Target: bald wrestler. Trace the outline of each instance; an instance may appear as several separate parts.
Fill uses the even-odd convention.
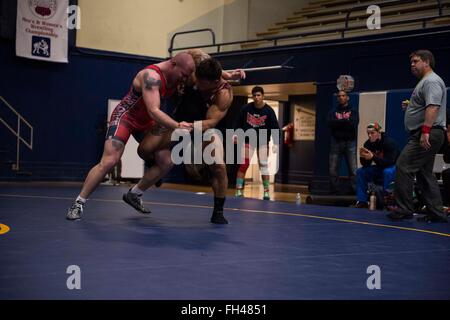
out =
[[[157,64],[151,65],[138,72],[132,82],[130,90],[113,111],[108,126],[103,154],[100,162],[90,170],[79,195],[69,209],[66,216],[68,220],[77,220],[81,218],[86,201],[106,176],[120,160],[129,137],[133,135],[138,142],[142,141],[144,136],[157,125],[172,129],[178,128],[192,130],[192,124],[185,122],[177,122],[163,110],[167,99],[171,97],[176,90],[177,85],[186,81],[195,69],[194,61],[191,55],[183,52],[168,60]],[[165,156],[156,152],[154,156],[156,161]]]

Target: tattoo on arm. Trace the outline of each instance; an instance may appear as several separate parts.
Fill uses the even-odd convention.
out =
[[[161,86],[161,80],[156,79],[152,77],[147,73],[144,73],[143,80],[145,89],[150,90],[154,88],[160,88]]]
[[[112,139],[112,145],[115,150],[116,151],[120,151],[124,148],[124,144],[122,142]]]

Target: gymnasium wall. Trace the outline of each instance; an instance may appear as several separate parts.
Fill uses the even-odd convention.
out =
[[[160,57],[167,57],[168,40],[167,36],[173,30],[203,16],[205,22],[216,28],[221,29],[221,20],[220,13],[224,0],[186,0],[182,1],[176,0],[155,1],[141,0],[126,1],[118,0],[79,0],[79,4],[82,14],[82,27],[77,34],[77,46],[112,51]]]
[[[315,153],[315,140],[303,140],[301,141],[295,141],[291,147],[282,144],[280,150],[280,169],[276,178],[276,182],[291,183],[297,183],[306,184],[314,173],[315,162],[320,160],[320,155]],[[313,95],[302,95],[298,96],[290,96],[289,101],[284,103],[284,107],[280,109],[279,122],[281,128],[290,122],[294,123],[294,110],[296,105],[300,106],[304,109],[308,110],[312,113],[315,113],[315,103],[316,97]]]
[[[23,170],[33,171],[33,179],[62,180],[82,180],[89,168],[99,160],[102,149],[108,99],[121,99],[128,89],[132,78],[139,69],[148,64],[161,61],[161,59],[117,54],[96,50],[83,50],[72,47],[69,57],[69,64],[54,64],[15,57],[14,40],[0,39],[0,69],[2,73],[0,80],[0,95],[4,97],[35,126],[35,147],[32,153],[22,147]],[[405,92],[396,90],[412,90],[416,82],[409,70],[409,53],[418,48],[429,48],[436,55],[436,71],[449,85],[450,81],[450,46],[450,32],[447,27],[423,34],[410,32],[399,33],[386,38],[379,36],[357,39],[346,39],[337,43],[325,42],[320,45],[292,46],[215,54],[226,70],[247,65],[251,67],[278,65],[286,61],[295,69],[249,73],[243,85],[301,82],[316,82],[317,94],[315,98],[316,118],[316,135],[314,145],[314,167],[311,175],[325,178],[328,174],[329,131],[326,125],[326,116],[334,104],[336,89],[335,82],[340,74],[351,74],[356,80],[355,92],[390,91],[399,95],[387,94],[386,128],[392,128],[391,120],[397,130],[402,130],[402,115],[395,105],[397,100],[409,96]],[[300,183],[305,179],[298,174],[309,164],[301,161],[295,161],[297,153],[309,153],[287,150],[282,156],[290,161],[282,163],[278,182]],[[0,151],[6,149],[12,159],[15,155],[15,142],[12,135],[0,128]],[[283,113],[283,125],[292,120],[290,111]]]
[[[33,179],[56,180],[82,180],[88,171],[100,158],[104,141],[108,99],[120,99],[125,95],[136,72],[146,65],[159,61],[109,55],[98,52],[72,51],[69,58],[70,64],[59,64],[25,59],[16,57],[13,42],[0,39],[0,67],[2,74],[0,81],[0,94],[34,126],[34,150],[30,151],[21,145],[21,171],[33,172]],[[0,150],[6,150],[8,160],[15,160],[15,138],[0,125]]]
[[[211,28],[215,33],[217,42],[224,42],[244,40],[255,37],[257,32],[265,31],[277,21],[282,20],[296,10],[300,9],[308,1],[282,0],[277,1],[243,0],[164,0],[160,1],[136,0],[129,1],[113,0],[79,0],[82,14],[82,28],[77,33],[77,46],[96,49],[159,57],[168,57],[168,49],[172,35],[176,32],[198,29]],[[212,43],[210,33],[197,33],[178,37],[174,41],[175,47],[180,47],[207,44]],[[209,52],[215,52],[215,49],[204,49]],[[227,47],[228,51],[234,47]]]

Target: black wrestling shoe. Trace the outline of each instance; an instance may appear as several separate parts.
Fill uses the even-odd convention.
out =
[[[155,187],[159,188],[159,186],[160,188],[163,183],[161,179],[159,180],[155,183]]]
[[[228,221],[224,218],[223,211],[224,210],[214,210],[212,215],[211,218],[210,222],[216,224],[228,224]]]
[[[68,210],[66,217],[67,220],[80,220],[83,212],[83,204],[79,202],[75,201],[71,207]]]
[[[399,211],[393,211],[386,216],[392,220],[397,220],[412,219],[414,215],[411,213],[406,213]]]
[[[148,214],[152,212],[143,206],[142,200],[140,196],[131,192],[131,188],[127,193],[123,195],[123,201],[130,205],[131,206],[138,211],[144,214]]]

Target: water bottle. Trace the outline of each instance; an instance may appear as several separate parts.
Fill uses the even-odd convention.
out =
[[[376,197],[375,192],[372,192],[370,196],[369,203],[369,210],[373,211],[376,210]]]
[[[296,204],[299,205],[301,204],[301,197],[300,193],[297,193],[296,198]]]

